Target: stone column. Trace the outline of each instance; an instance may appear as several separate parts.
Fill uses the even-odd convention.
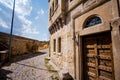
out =
[[[111,22],[112,30],[111,34],[112,38],[112,44],[113,50],[113,54],[114,68],[115,76],[115,80],[120,80],[120,67],[119,69],[120,65],[120,18],[116,18],[118,19],[115,19]]]

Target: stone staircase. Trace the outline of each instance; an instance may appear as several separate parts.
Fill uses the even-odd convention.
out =
[[[4,44],[0,42],[0,68],[3,64],[4,63],[5,63],[8,57],[8,46],[7,46]]]

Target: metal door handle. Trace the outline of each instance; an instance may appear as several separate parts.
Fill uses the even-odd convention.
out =
[[[99,55],[95,55],[92,57],[99,59],[100,59],[100,56]]]

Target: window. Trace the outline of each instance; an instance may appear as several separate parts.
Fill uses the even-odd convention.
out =
[[[58,52],[61,52],[61,38],[58,38]]]
[[[56,40],[55,38],[53,44],[54,42],[54,50],[53,50],[55,53],[56,49]]]
[[[97,16],[93,16],[93,17],[88,18],[85,24],[85,28],[89,27],[102,23],[101,19]]]

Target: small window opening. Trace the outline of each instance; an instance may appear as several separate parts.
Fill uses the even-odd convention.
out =
[[[53,50],[55,53],[56,49],[56,39],[54,39],[54,50]]]
[[[85,28],[89,27],[102,23],[101,19],[99,17],[95,16],[94,16],[90,18],[86,21],[85,26]]]
[[[58,38],[58,52],[61,52],[61,38]]]

